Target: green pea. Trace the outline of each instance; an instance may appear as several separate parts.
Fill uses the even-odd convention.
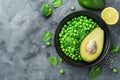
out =
[[[67,56],[69,56],[69,53],[66,53]]]
[[[83,22],[79,21],[79,25],[83,24],[81,23]]]
[[[72,55],[72,58],[76,57],[74,56],[76,55]]]
[[[63,47],[62,49],[63,53],[65,50]]]
[[[93,25],[94,23],[92,20],[91,24]]]
[[[88,19],[86,18],[88,17],[84,16],[84,20]]]
[[[85,16],[80,16],[81,19],[85,18],[83,17]]]
[[[63,44],[62,46],[61,44],[61,48],[64,48]]]
[[[46,44],[48,46],[52,45],[51,44],[51,43],[47,41]]]
[[[90,27],[87,27],[87,30],[90,30]]]
[[[71,20],[74,21],[74,18]]]
[[[65,72],[62,68],[60,71],[61,74],[64,74]]]
[[[79,59],[77,57],[73,59],[76,61]]]
[[[66,39],[62,38],[62,42],[63,41]]]
[[[91,22],[89,19],[88,21],[89,25]]]
[[[85,22],[88,23],[88,20],[86,18]]]
[[[92,21],[91,17],[89,20],[90,21]]]
[[[87,24],[86,22],[86,26],[89,26],[88,22]]]
[[[58,60],[61,62],[63,62],[63,59],[61,58]]]
[[[93,27],[91,24],[89,26],[90,28]]]
[[[117,68],[113,68],[112,72],[113,71],[115,73],[119,72],[118,71]]]
[[[83,23],[84,26],[87,24]]]
[[[70,23],[68,20],[67,24],[69,25]]]
[[[68,56],[71,57],[70,53]]]
[[[61,34],[63,34],[64,33],[62,29]]]
[[[74,8],[76,7],[72,6],[70,8],[72,11],[76,9]]]
[[[66,26],[68,25],[64,25],[64,28],[68,27]]]
[[[76,20],[76,16],[74,19]]]
[[[63,36],[61,35],[63,34],[59,34],[59,37]]]
[[[62,28],[63,32],[65,29],[66,28]]]

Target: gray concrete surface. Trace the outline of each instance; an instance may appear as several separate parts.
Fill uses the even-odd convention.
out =
[[[54,8],[51,6],[53,10],[53,11],[52,15],[48,18],[47,19],[42,16],[39,11],[40,6],[44,3],[48,3],[51,5],[52,0],[0,0],[0,80],[89,80],[88,75],[89,68],[82,68],[74,66],[71,65],[65,62],[61,63],[60,64],[59,62],[57,66],[51,66],[49,62],[48,61],[48,55],[53,55],[57,56],[58,59],[59,57],[55,49],[53,41],[55,30],[60,21],[67,15],[74,12],[70,10],[70,6],[75,6],[76,8],[75,12],[76,11],[81,10],[85,10],[78,4],[77,0],[63,0],[63,5],[58,8]],[[101,66],[103,71],[101,75],[93,80],[119,80],[120,78],[120,50],[119,52],[115,54],[111,54],[104,59],[99,65]],[[120,20],[118,23],[112,26],[107,26],[109,27],[112,34],[113,44],[116,44],[120,46]],[[46,47],[45,43],[41,40],[41,36],[43,32],[46,28],[50,30],[52,34],[52,38],[51,43],[53,44],[49,47]],[[119,12],[120,14],[120,0],[107,0],[107,6],[111,6],[116,8]],[[114,67],[118,67],[118,73],[113,73],[111,69]],[[59,73],[60,68],[65,70],[65,74],[63,75]],[[93,11],[100,15],[100,11]]]

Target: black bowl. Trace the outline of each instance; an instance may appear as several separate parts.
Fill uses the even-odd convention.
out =
[[[101,18],[102,17],[100,17],[96,14],[92,12],[88,11],[78,11],[76,12],[72,12],[74,13],[70,14],[63,19],[58,26],[55,33],[54,41],[55,47],[60,57],[64,59],[62,60],[64,60],[69,63],[73,65],[84,67],[89,67],[94,65],[98,63],[105,57],[109,50],[111,46],[111,37],[110,32],[106,24]],[[93,19],[93,21],[95,21],[99,26],[100,24],[100,26],[104,31],[104,44],[102,52],[100,56],[94,61],[89,63],[84,61],[77,61],[73,60],[65,55],[62,51],[60,47],[59,36],[59,32],[60,34],[61,28],[62,28],[65,23],[66,25],[66,22],[72,19],[72,18],[81,16],[82,15],[83,15]]]

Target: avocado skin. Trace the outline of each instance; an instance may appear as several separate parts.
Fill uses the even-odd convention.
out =
[[[99,27],[96,28],[86,36],[83,40],[80,45],[80,54],[82,58],[85,62],[92,62],[98,58],[102,52],[104,43],[104,31]],[[87,45],[89,41],[91,41],[92,40],[96,41],[97,47],[96,52],[92,54],[89,54],[86,50],[86,45]]]
[[[83,7],[88,9],[92,9],[96,10],[103,9],[105,7],[106,3],[106,1],[104,0],[78,0],[79,4]]]

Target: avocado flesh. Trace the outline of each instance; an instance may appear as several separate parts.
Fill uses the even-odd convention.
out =
[[[103,49],[104,41],[104,31],[99,27],[96,28],[86,36],[83,40],[80,45],[80,54],[83,60],[87,62],[91,62],[97,59],[100,55]]]

